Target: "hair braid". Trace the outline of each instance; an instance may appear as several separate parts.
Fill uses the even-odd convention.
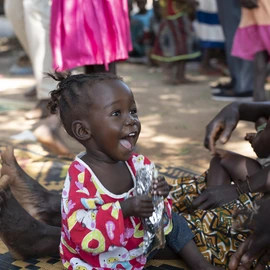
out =
[[[67,132],[72,136],[70,128],[71,121],[80,115],[85,113],[91,105],[91,97],[89,93],[89,88],[96,84],[101,83],[107,80],[122,80],[122,78],[116,75],[108,73],[101,73],[83,74],[71,75],[71,72],[62,73],[56,71],[54,74],[47,73],[47,77],[48,76],[59,82],[56,89],[50,92],[51,98],[47,106],[49,110],[53,115],[59,112],[62,122]]]

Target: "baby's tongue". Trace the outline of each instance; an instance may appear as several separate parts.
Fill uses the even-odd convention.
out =
[[[121,139],[120,142],[122,146],[129,150],[133,147],[132,146],[131,143],[127,140],[125,139]]]

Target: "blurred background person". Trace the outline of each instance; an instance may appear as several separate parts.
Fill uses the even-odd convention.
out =
[[[230,83],[220,83],[213,87],[212,92],[212,99],[216,100],[227,101],[243,100],[248,101],[252,100],[253,90],[253,63],[236,57],[231,55],[233,41],[236,31],[240,21],[241,13],[241,8],[239,0],[217,0],[218,12],[220,23],[222,27],[224,33],[225,39],[225,44],[226,60],[228,67],[231,79]]]
[[[161,68],[159,66],[158,62],[151,58],[151,55],[153,51],[155,40],[158,34],[159,28],[161,21],[162,17],[161,16],[161,10],[159,0],[154,0],[153,3],[153,15],[150,21],[150,47],[148,55],[148,59],[149,71],[151,73],[157,71],[161,72]]]
[[[254,88],[253,101],[266,101],[267,97],[265,89],[265,83],[268,72],[267,67],[270,55],[270,4],[269,0],[247,0],[243,1],[239,1],[242,3],[242,12],[240,24],[235,35],[232,51],[232,55],[245,60],[254,61]]]
[[[186,61],[197,58],[200,54],[195,45],[197,40],[193,27],[192,22],[195,16],[196,5],[196,1],[192,0],[160,0],[160,5],[162,17],[162,21],[161,21],[151,56],[153,60],[159,61],[166,76],[166,82],[170,84],[178,84],[191,82],[185,77],[185,69]]]
[[[63,71],[82,66],[85,66],[85,73],[102,72],[107,72],[116,73],[115,61],[124,60],[128,58],[128,53],[132,48],[130,30],[128,6],[128,0],[122,0],[115,1],[97,0],[84,1],[74,0],[54,0],[52,4],[51,33],[51,42],[53,54],[53,68]]]
[[[225,63],[222,63],[222,56],[224,49],[224,35],[219,21],[217,5],[217,0],[198,0],[198,5],[196,13],[196,19],[194,23],[194,27],[200,43],[200,47],[202,51],[202,58],[200,68],[200,73],[207,75],[221,75],[221,73],[225,72]],[[218,62],[220,63],[216,63],[215,66],[211,63],[211,59],[215,57],[219,57]]]
[[[138,19],[137,19],[132,15],[133,9],[133,5],[134,1],[132,0],[128,0],[129,15],[130,23],[131,36],[132,44],[132,51],[129,52],[129,57],[136,58],[145,56],[144,41],[144,25],[142,21]]]
[[[39,119],[47,117],[49,113],[46,107],[49,99],[49,92],[56,87],[56,83],[50,78],[44,78],[44,72],[52,71],[52,58],[49,38],[50,26],[50,0],[5,0],[5,14],[11,23],[14,31],[24,50],[30,58],[36,83],[36,87],[38,103],[37,102],[36,107],[25,114],[26,119]]]

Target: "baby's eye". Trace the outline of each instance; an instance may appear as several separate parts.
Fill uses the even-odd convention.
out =
[[[135,108],[131,110],[130,113],[131,114],[137,114],[137,108]]]
[[[119,110],[112,112],[112,114],[110,115],[115,116],[120,116],[121,114],[120,110]]]

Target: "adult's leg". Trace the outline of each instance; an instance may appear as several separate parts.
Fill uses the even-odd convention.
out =
[[[216,156],[214,157],[213,157],[210,163],[207,176],[207,187],[212,186],[217,186],[231,183],[231,179],[227,172],[223,167],[221,164],[221,158]]]
[[[106,70],[105,65],[86,65],[85,68],[85,73],[88,74],[102,72],[109,72],[115,74],[117,74],[116,68],[116,64],[115,62],[108,64],[108,70]]]
[[[46,189],[24,172],[17,162],[14,156],[13,152],[13,148],[9,146],[6,150],[1,153],[2,164],[1,173],[2,176],[6,175],[9,176],[8,181],[0,181],[0,187],[3,189],[7,189],[8,185],[13,195],[22,207],[33,217],[37,220],[41,221],[54,226],[61,226],[61,197],[59,194],[51,192]]]
[[[23,2],[22,0],[5,0],[4,5],[5,14],[9,21],[11,22],[12,26],[17,38],[18,38],[20,43],[25,51],[30,58],[31,56],[29,50],[27,37],[26,34],[24,17],[25,15],[24,11]]]
[[[232,46],[235,33],[240,21],[241,13],[241,9],[240,4],[238,0],[217,0],[218,7],[218,11],[220,22],[224,32],[225,40],[225,44],[226,56],[229,69],[233,85],[233,89],[235,94],[245,93],[246,92],[253,91],[253,63],[249,61],[243,60],[239,58],[233,57],[231,54]]]
[[[262,169],[261,165],[255,160],[239,154],[233,152],[221,150],[219,148],[218,152],[221,156],[221,160],[220,163],[222,166],[228,173],[232,181],[237,180],[245,180],[246,176],[250,176],[256,173]]]
[[[175,79],[178,84],[181,84],[192,83],[192,81],[186,78],[185,74],[186,68],[186,61],[177,61],[176,64],[177,70],[176,77]]]
[[[267,52],[265,51],[261,51],[263,52],[259,52],[255,55],[254,68],[254,90],[253,97],[254,101],[266,101],[267,99],[265,88],[265,83],[267,75],[267,67],[269,56]]]
[[[33,218],[28,212],[23,209],[13,196],[10,190],[6,190],[0,189],[0,238],[7,246],[12,256],[16,259],[24,259],[28,257],[38,256],[40,257],[59,254],[59,247],[61,232],[61,228],[56,226],[51,226],[43,223]],[[6,181],[6,176],[1,176],[0,181]]]
[[[23,5],[25,14],[24,18],[25,22],[26,32],[28,42],[30,57],[32,62],[34,74],[37,84],[37,97],[39,101],[36,108],[26,113],[25,117],[28,119],[37,119],[47,117],[49,113],[46,107],[49,97],[49,92],[55,89],[57,83],[51,78],[44,78],[44,72],[50,72],[52,69],[52,58],[50,42],[49,36],[50,30],[50,0],[23,0]]]

